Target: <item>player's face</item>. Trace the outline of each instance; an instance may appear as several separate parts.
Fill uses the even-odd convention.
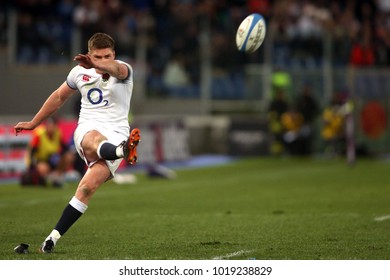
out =
[[[115,52],[110,48],[107,48],[103,49],[95,49],[91,50],[89,54],[90,54],[92,60],[96,62],[99,62],[113,60],[115,59]],[[95,71],[99,74],[104,74],[97,70]]]

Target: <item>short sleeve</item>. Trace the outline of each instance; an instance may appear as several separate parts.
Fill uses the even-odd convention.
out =
[[[77,83],[76,78],[79,70],[79,66],[75,66],[69,73],[66,80],[67,85],[71,88],[76,90],[77,88]]]
[[[133,78],[133,70],[130,64],[127,63],[123,61],[119,60],[116,61],[118,62],[125,65],[128,69],[128,76],[124,79],[122,81],[132,82]]]

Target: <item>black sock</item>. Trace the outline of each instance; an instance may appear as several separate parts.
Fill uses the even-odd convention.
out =
[[[116,153],[116,148],[118,147],[108,142],[104,142],[100,147],[100,151],[99,149],[98,153],[100,156],[102,158],[106,160],[114,160],[119,159],[119,158]]]
[[[69,204],[65,207],[65,208],[60,219],[55,227],[55,229],[59,232],[61,236],[75,223],[82,214],[82,213]]]

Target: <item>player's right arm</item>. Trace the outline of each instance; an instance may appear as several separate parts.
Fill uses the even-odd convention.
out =
[[[114,55],[110,56],[110,52],[108,57],[104,57],[96,55],[84,54],[79,54],[75,56],[74,60],[78,62],[80,66],[81,66],[87,69],[94,68],[98,70],[103,73],[107,73],[112,76],[120,80],[123,80],[129,77],[129,68],[124,64],[114,60]]]
[[[20,132],[24,130],[31,130],[35,128],[60,108],[66,101],[70,96],[77,91],[68,86],[69,85],[65,82],[51,94],[42,106],[41,108],[31,121],[24,122],[20,122],[14,127],[16,136]]]

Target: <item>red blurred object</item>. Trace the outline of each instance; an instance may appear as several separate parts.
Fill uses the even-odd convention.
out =
[[[248,0],[247,3],[249,12],[252,13],[258,13],[264,16],[268,16],[270,12],[270,5],[269,0]]]
[[[361,115],[361,126],[365,135],[372,139],[376,139],[382,136],[387,126],[387,118],[386,113],[383,107],[379,102],[375,101],[371,101],[366,104],[362,110]]]
[[[355,44],[352,48],[351,52],[350,61],[351,64],[358,67],[367,66],[373,65],[375,61],[375,53],[373,48],[369,46],[364,46],[360,44]]]

